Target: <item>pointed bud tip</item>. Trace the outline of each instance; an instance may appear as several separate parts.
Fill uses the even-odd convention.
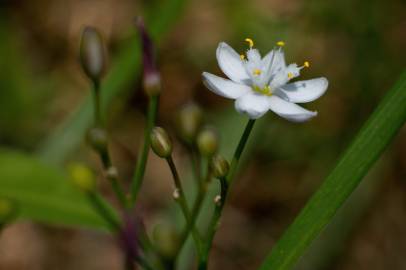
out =
[[[155,154],[162,158],[167,158],[171,155],[172,151],[172,142],[168,134],[163,128],[159,127],[154,127],[151,133],[151,147]]]
[[[82,31],[80,43],[80,61],[83,69],[86,75],[93,81],[100,80],[104,74],[106,67],[106,58],[103,39],[101,35],[94,27],[86,26]]]
[[[229,167],[230,167],[228,162],[223,156],[219,155],[215,155],[212,159],[211,164],[211,169],[213,173],[213,175],[217,178],[222,178],[226,177],[229,171]]]
[[[161,83],[160,76],[158,70],[156,66],[155,53],[154,43],[149,34],[146,28],[144,21],[141,16],[135,19],[135,24],[137,29],[139,33],[140,41],[142,45],[143,72],[143,84],[145,93],[150,96],[158,95],[161,90]]]

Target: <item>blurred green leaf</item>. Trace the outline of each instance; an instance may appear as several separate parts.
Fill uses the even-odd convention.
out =
[[[314,239],[331,220],[336,212],[351,194],[368,171],[397,133],[406,121],[406,71],[401,76],[398,82],[388,93],[376,110],[371,116],[325,181],[309,201],[295,220],[275,246],[260,268],[260,270],[273,269],[271,270],[291,269],[301,255],[305,252],[307,248]]]
[[[45,140],[39,150],[39,154],[43,160],[56,164],[61,163],[66,157],[83,139],[86,131],[92,122],[92,105],[91,98],[87,97],[81,105]],[[119,53],[113,61],[112,66],[108,76],[102,83],[102,111],[106,112],[108,106],[115,97],[125,92],[133,81],[137,78],[140,72],[140,49],[137,37],[133,37],[124,44]],[[163,35],[178,19],[187,1],[185,0],[168,0],[153,8],[153,12],[149,11],[150,15],[147,19],[149,31],[155,40],[161,39]]]
[[[72,186],[65,175],[60,171],[44,164],[33,157],[17,152],[1,149],[0,152],[0,196],[11,200],[17,204],[18,210],[19,218],[28,219],[40,222],[63,225],[78,225],[95,228],[107,228],[107,224],[93,211],[84,195]]]

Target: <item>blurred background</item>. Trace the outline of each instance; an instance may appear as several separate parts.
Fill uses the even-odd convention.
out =
[[[33,154],[51,166],[63,166],[72,161],[80,161],[100,172],[99,160],[83,141],[83,130],[69,129],[65,138],[56,132],[68,124],[89,93],[89,84],[78,62],[78,44],[83,25],[98,27],[108,44],[110,68],[105,88],[117,90],[105,97],[109,102],[105,115],[110,133],[113,159],[124,179],[131,178],[142,136],[147,98],[141,90],[140,73],[129,61],[139,48],[130,46],[136,35],[132,19],[137,15],[145,15],[157,29],[156,38],[159,42],[159,63],[164,89],[161,97],[158,123],[168,129],[176,137],[172,118],[181,105],[194,101],[203,108],[207,122],[219,129],[223,153],[229,158],[247,120],[234,111],[232,102],[210,93],[201,83],[202,70],[221,75],[216,62],[215,49],[220,41],[225,41],[240,52],[247,48],[244,38],[251,37],[263,53],[272,48],[276,41],[284,40],[287,62],[303,63],[307,59],[312,66],[302,72],[302,79],[325,76],[330,82],[327,94],[307,107],[319,112],[318,117],[306,124],[290,123],[270,113],[259,120],[226,209],[211,255],[210,269],[256,269],[270,249],[332,168],[339,157],[364,122],[396,80],[405,66],[406,56],[406,2],[401,0],[257,0],[245,1],[239,0],[171,1],[179,3],[171,6],[168,0],[8,0],[1,0],[0,8],[0,147],[16,149]],[[315,242],[297,266],[298,270],[333,269],[357,270],[364,269],[406,269],[406,129],[404,128],[324,232]],[[0,237],[0,269],[31,269],[120,269],[121,256],[112,237],[99,232],[20,221],[7,227]],[[139,205],[145,222],[150,230],[177,211],[172,200],[172,183],[166,163],[151,153]],[[175,161],[183,175],[188,179],[188,159],[185,150],[180,143],[175,143]],[[171,16],[171,25],[164,29],[159,21]],[[105,195],[111,196],[108,186],[101,186]],[[79,129],[87,125],[85,120],[74,127]],[[55,143],[62,145],[49,151]]]

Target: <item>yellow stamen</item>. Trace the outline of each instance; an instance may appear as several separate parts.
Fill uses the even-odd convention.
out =
[[[261,74],[263,72],[259,69],[254,69],[253,72],[254,75],[257,76]]]
[[[245,59],[245,55],[241,54],[240,57],[241,60],[244,60]]]
[[[283,41],[278,41],[276,44],[281,47],[283,47],[285,44],[285,42]]]
[[[261,88],[258,86],[253,86],[253,90],[264,95],[268,96],[272,96],[273,94],[272,88],[270,86],[266,86],[262,88]]]
[[[254,43],[252,39],[248,38],[245,39],[245,40],[249,45],[249,46],[251,49],[254,45]]]
[[[289,79],[292,79],[293,77],[293,75],[290,71],[287,75]]]
[[[303,65],[304,67],[309,68],[310,67],[310,63],[307,61],[305,61]]]

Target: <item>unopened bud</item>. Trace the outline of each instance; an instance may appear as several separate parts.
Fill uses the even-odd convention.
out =
[[[87,139],[89,143],[95,151],[102,152],[106,151],[107,147],[108,140],[107,133],[104,129],[98,128],[93,128],[89,130],[87,134]]]
[[[106,68],[106,55],[103,40],[101,35],[95,28],[91,27],[85,27],[82,33],[80,44],[80,59],[82,67],[84,71],[89,78],[94,81],[100,80],[104,73]]]
[[[180,244],[180,239],[175,227],[170,224],[166,223],[164,224],[160,224],[156,226],[153,232],[153,238],[156,245],[159,253],[163,258],[167,259],[171,259],[175,256],[177,251]]]
[[[166,131],[162,128],[160,127],[156,127],[152,130],[151,135],[151,147],[155,154],[162,158],[167,158],[171,155],[172,151],[172,143],[170,138]]]
[[[93,191],[95,189],[96,183],[94,175],[92,171],[87,167],[83,165],[79,164],[71,164],[68,169],[73,183],[76,187],[85,192]]]
[[[218,148],[218,136],[215,130],[211,128],[206,128],[199,132],[199,133],[197,137],[197,145],[201,155],[206,156],[211,156],[217,152]]]
[[[161,85],[160,76],[156,64],[155,58],[154,45],[152,40],[146,29],[143,19],[139,17],[136,21],[136,25],[139,33],[140,39],[142,46],[143,72],[143,79],[144,91],[150,96],[156,95],[160,93],[161,89]]]
[[[227,176],[229,169],[229,164],[227,160],[223,157],[220,155],[215,155],[212,159],[211,168],[213,175],[217,178],[222,178]]]
[[[176,117],[176,126],[181,138],[187,142],[190,143],[194,142],[197,134],[203,122],[203,115],[200,107],[193,103],[188,103],[181,108]]]

